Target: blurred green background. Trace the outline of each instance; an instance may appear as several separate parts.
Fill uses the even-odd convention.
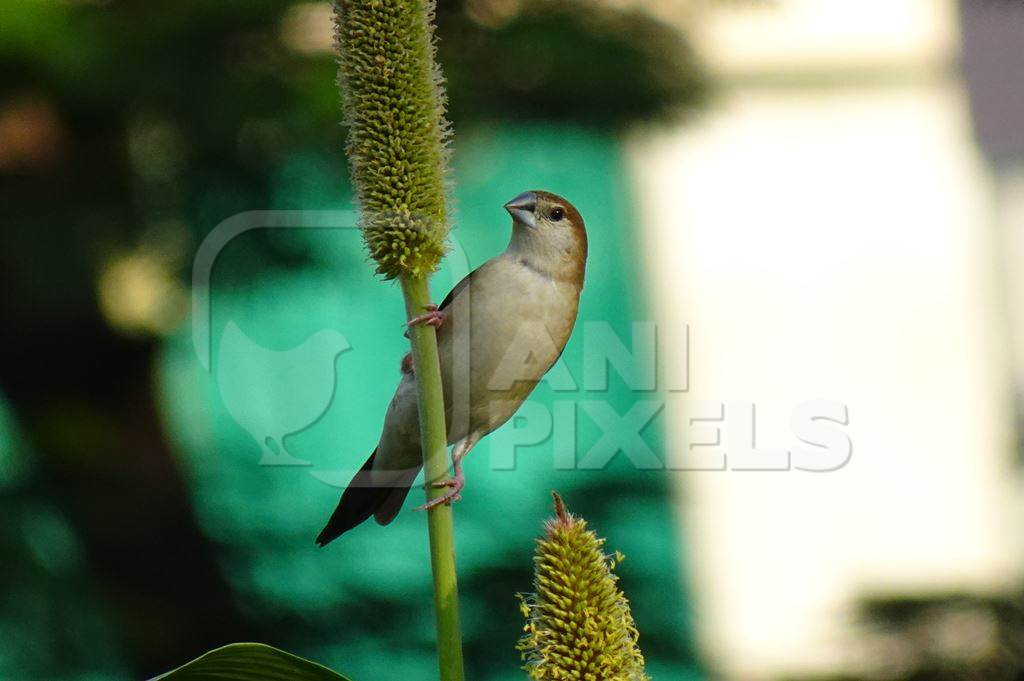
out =
[[[232,241],[217,260],[211,284],[212,372],[201,366],[192,342],[188,286],[195,249],[218,223],[248,209],[351,209],[327,3],[236,1],[163,3],[0,0],[0,290],[5,330],[0,358],[0,578],[0,679],[130,679],[151,677],[218,645],[241,640],[265,641],[333,666],[357,679],[431,678],[435,668],[425,520],[409,508],[386,530],[368,523],[322,551],[312,543],[345,482],[374,445],[405,347],[399,289],[375,280],[356,232],[349,230],[257,230]],[[455,250],[473,268],[503,248],[510,228],[500,205],[526,188],[544,188],[568,196],[587,218],[592,253],[579,321],[606,323],[627,339],[632,320],[645,319],[646,294],[637,283],[632,202],[621,156],[620,133],[629,123],[679,115],[702,100],[706,87],[682,35],[641,14],[573,2],[529,3],[470,0],[439,3],[440,58],[448,81],[454,127]],[[487,442],[467,462],[468,487],[455,521],[469,679],[522,679],[514,646],[522,625],[515,594],[530,589],[532,542],[549,510],[549,490],[554,488],[628,559],[620,569],[654,679],[697,678],[677,543],[662,473],[636,470],[618,459],[603,471],[554,470],[555,442],[548,438],[520,450],[514,470],[497,470]],[[342,335],[351,348],[313,357],[338,384],[324,416],[283,444],[303,466],[260,466],[266,444],[231,414],[280,413],[290,407],[291,391],[269,369],[218,373],[225,330],[233,323],[254,346],[285,352],[324,330]],[[606,401],[623,414],[639,399],[613,374]],[[530,401],[547,411],[582,395],[541,386]],[[576,449],[584,452],[601,437],[601,428],[578,411]],[[584,362],[579,330],[564,355],[564,366],[579,384]],[[433,282],[439,300],[459,273],[445,268]],[[650,447],[660,453],[664,436],[655,428],[643,432]]]

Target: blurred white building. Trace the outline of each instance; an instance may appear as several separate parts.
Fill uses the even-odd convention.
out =
[[[632,135],[629,150],[655,312],[666,347],[682,347],[689,324],[691,390],[669,412],[669,446],[684,451],[696,401],[750,401],[756,405],[756,445],[787,449],[797,444],[789,422],[793,408],[811,398],[833,399],[848,406],[852,458],[843,469],[831,472],[676,472],[681,523],[685,527],[699,641],[716,674],[743,681],[842,671],[872,674],[898,670],[902,660],[881,654],[855,620],[858,600],[890,594],[1003,593],[1021,576],[1021,524],[1019,520],[1008,329],[1024,322],[1007,315],[1005,243],[998,234],[997,186],[1024,210],[1024,182],[1002,185],[976,142],[968,95],[960,69],[960,20],[953,0],[776,0],[772,2],[666,2],[661,16],[682,21],[719,88],[708,110],[674,129],[649,128]],[[722,446],[730,450],[727,423],[743,414],[726,406]]]

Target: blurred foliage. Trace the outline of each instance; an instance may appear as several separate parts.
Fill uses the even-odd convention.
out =
[[[937,595],[865,598],[860,605],[857,621],[863,642],[859,657],[866,663],[840,676],[816,677],[793,677],[787,681],[1019,681],[1024,679],[1024,595],[1000,597],[963,593],[949,593]]]
[[[67,681],[88,681],[95,670],[104,670],[106,679],[128,679],[111,630],[107,608],[89,588],[88,567],[71,525],[42,483],[28,445],[0,396],[0,513],[5,520],[0,526],[0,553],[3,557],[1,574],[5,584],[5,596],[0,603],[0,679],[28,678]]]
[[[133,2],[49,2],[45,0],[0,0],[0,109],[24,113],[7,135],[20,137],[16,151],[0,155],[1,199],[12,215],[2,241],[6,251],[22,254],[0,273],[0,282],[22,314],[41,313],[53,304],[89,310],[91,286],[52,287],[48,275],[58,274],[88,283],[112,250],[134,247],[142,234],[156,230],[189,231],[193,243],[226,216],[255,207],[269,207],[274,179],[298,153],[314,153],[341,172],[331,174],[332,194],[345,203],[347,178],[333,55],[313,37],[308,44],[287,38],[283,28],[297,9],[317,6],[267,0],[207,2],[188,0],[170,6]],[[442,0],[438,9],[439,47],[456,130],[485,121],[561,120],[616,127],[639,118],[661,116],[697,103],[704,89],[683,37],[642,13],[615,11],[590,2],[471,2],[469,12],[461,1]],[[305,255],[264,237],[260,268],[293,265]],[[486,16],[490,5],[515,8],[506,18]],[[42,253],[57,238],[66,248]],[[0,147],[11,146],[0,126]]]
[[[456,125],[476,119],[511,120],[564,120],[606,127],[617,127],[637,120],[670,116],[703,100],[707,87],[685,40],[677,32],[636,9],[625,11],[612,9],[592,0],[532,0],[522,3],[494,0],[468,1],[469,11],[464,11],[463,3],[441,0],[438,11],[439,57],[449,84],[452,117]]]

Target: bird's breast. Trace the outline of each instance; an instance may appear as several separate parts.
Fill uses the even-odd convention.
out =
[[[488,432],[507,421],[560,355],[571,333],[577,314],[579,290],[574,284],[545,276],[543,272],[509,259],[490,262],[450,305],[438,341],[449,414],[449,431],[452,441],[473,430]]]

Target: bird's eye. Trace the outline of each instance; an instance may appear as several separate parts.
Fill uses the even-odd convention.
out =
[[[564,211],[561,207],[556,207],[551,210],[550,215],[550,219],[556,222],[561,220],[564,216]]]

